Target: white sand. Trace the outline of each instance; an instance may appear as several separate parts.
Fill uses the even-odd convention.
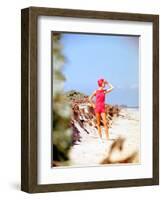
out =
[[[111,144],[120,136],[124,138],[125,138],[124,148],[123,155],[118,154],[120,155],[118,156],[125,156],[130,154],[136,150],[138,150],[139,152],[140,136],[139,113],[138,109],[124,108],[121,112],[120,114],[124,116],[116,117],[115,118],[114,117],[112,126],[109,130],[109,140],[108,142],[105,138],[105,133],[104,128],[102,128],[103,142],[99,139],[98,133],[96,129],[86,124],[85,127],[89,132],[89,134],[88,134],[82,129],[78,126],[79,130],[81,131],[81,135],[82,137],[81,142],[76,145],[73,146],[70,152],[70,155],[71,165],[80,165],[78,166],[85,165],[96,165],[100,163],[108,154]]]

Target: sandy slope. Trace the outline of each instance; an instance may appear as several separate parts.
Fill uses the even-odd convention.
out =
[[[119,153],[116,155],[122,157],[128,155],[134,151],[139,149],[140,139],[139,118],[139,111],[135,109],[123,109],[120,114],[122,115],[122,116],[114,118],[113,120],[112,129],[111,127],[109,131],[110,133],[110,138],[108,142],[105,138],[105,133],[103,128],[102,130],[103,138],[104,138],[102,142],[98,137],[98,133],[96,129],[86,124],[85,127],[89,132],[89,134],[87,134],[84,130],[79,127],[79,129],[81,132],[82,140],[78,145],[74,145],[71,150],[70,155],[71,165],[96,165],[107,156],[111,145],[115,139],[116,139],[120,136],[126,139],[124,145],[124,149],[123,153]]]

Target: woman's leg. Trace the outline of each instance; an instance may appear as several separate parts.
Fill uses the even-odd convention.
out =
[[[106,113],[102,112],[104,113],[101,113],[102,118],[105,130],[106,138],[108,141],[109,139],[109,131],[107,125]]]
[[[96,113],[96,118],[98,131],[100,138],[102,138],[101,130],[100,123],[100,113]]]

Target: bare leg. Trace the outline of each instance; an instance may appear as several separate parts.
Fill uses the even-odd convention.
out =
[[[98,133],[100,137],[101,139],[102,137],[100,124],[100,114],[98,113],[96,113],[96,119],[97,123]]]
[[[105,113],[101,113],[102,118],[105,130],[106,138],[108,141],[109,139],[109,131],[107,126],[107,122],[106,115]]]

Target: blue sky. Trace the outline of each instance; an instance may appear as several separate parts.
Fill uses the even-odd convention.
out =
[[[139,75],[139,37],[135,36],[104,35],[84,34],[79,34],[64,33],[62,36],[61,42],[63,45],[63,53],[67,59],[67,61],[64,66],[63,70],[66,80],[64,90],[67,91],[74,89],[82,92],[89,95],[98,87],[97,82],[98,78],[103,78],[110,82],[115,87],[113,91],[107,95],[106,99],[107,103],[118,104],[125,104],[129,106],[138,106]]]

